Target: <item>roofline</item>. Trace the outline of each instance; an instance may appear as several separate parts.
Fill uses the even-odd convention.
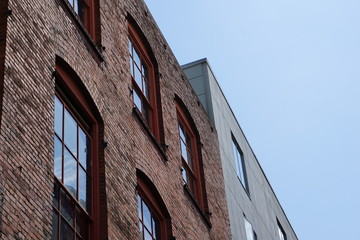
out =
[[[249,147],[256,161],[260,168],[260,169],[264,176],[269,186],[275,197],[275,198],[279,205],[281,210],[283,213],[291,228],[294,233],[296,238],[298,239],[297,235],[283,208],[279,200],[276,195],[276,194],[269,181],[264,171],[255,154],[252,148],[237,119],[221,87],[219,84],[215,75],[207,58],[203,58],[180,66],[183,69],[188,68],[199,64],[206,63],[209,68],[211,72],[211,73],[214,77],[215,81],[221,92],[235,120]]]

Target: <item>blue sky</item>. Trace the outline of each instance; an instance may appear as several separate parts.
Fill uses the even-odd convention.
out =
[[[302,240],[331,240],[354,239],[358,236],[360,209],[360,49],[360,1],[350,0],[225,0],[221,1],[209,0],[185,0],[179,1],[145,0],[180,64],[184,64],[202,58],[207,57],[227,98],[298,236]]]

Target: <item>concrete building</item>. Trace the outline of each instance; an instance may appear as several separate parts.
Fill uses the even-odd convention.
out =
[[[125,0],[121,1],[103,0],[0,0],[0,33],[0,239],[33,240],[70,239],[115,240],[224,240],[231,239],[222,168],[216,132],[204,108],[198,104],[197,97],[145,4],[142,0]]]
[[[207,60],[202,59],[197,61],[187,64],[182,67],[193,88],[198,96],[201,103],[206,110],[217,131],[219,141],[222,166],[224,177],[226,196],[230,220],[232,240],[254,240],[258,239],[269,240],[297,240],[297,237],[263,171],[253,152],[216,79]]]

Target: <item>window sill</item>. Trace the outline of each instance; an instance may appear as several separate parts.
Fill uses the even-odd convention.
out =
[[[146,121],[141,113],[135,105],[132,112],[135,117],[141,125],[146,133],[149,137],[162,157],[165,162],[169,161],[166,155],[164,147],[162,147],[152,133]]]
[[[84,39],[85,44],[88,49],[90,53],[98,64],[100,64],[104,61],[104,57],[101,51],[96,43],[95,43],[93,38],[92,38],[87,30],[81,21],[78,16],[74,11],[72,7],[68,1],[66,0],[61,0],[63,7],[64,9],[65,7],[65,12],[68,13],[76,24],[76,25],[80,30]]]
[[[212,228],[212,225],[210,221],[209,217],[211,213],[205,213],[201,208],[197,202],[193,195],[188,188],[187,184],[184,184],[183,187],[186,196],[187,195],[191,200],[191,201],[201,216],[206,226],[210,229]]]

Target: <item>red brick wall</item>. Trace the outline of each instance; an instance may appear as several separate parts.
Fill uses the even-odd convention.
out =
[[[100,53],[94,47],[75,20],[65,7],[62,0],[41,1],[37,0],[9,0],[9,6],[13,11],[13,16],[8,20],[7,51],[0,143],[0,180],[3,190],[3,200],[1,222],[2,239],[50,239],[51,234],[53,177],[53,98],[55,91],[55,80],[52,76],[56,55],[65,60],[74,70],[83,82],[97,107],[104,122],[104,139],[108,144],[104,150],[107,208],[108,239],[125,240],[139,239],[136,194],[136,169],[140,169],[153,182],[167,207],[171,217],[173,235],[178,240],[230,239],[230,234],[221,165],[216,133],[212,131],[211,124],[204,110],[200,105],[189,83],[185,79],[178,63],[142,0],[111,1],[107,0],[100,1],[101,9],[101,37],[104,50]],[[127,19],[128,13],[134,18],[146,37],[158,64],[160,91],[165,142],[169,147],[166,151],[166,160],[132,111],[132,96],[129,90],[131,86],[128,58],[127,33]],[[209,228],[190,199],[183,190],[181,172],[181,163],[178,139],[177,117],[174,99],[175,93],[184,101],[197,127],[203,147],[201,148],[209,210],[212,214],[210,219],[213,228]]]
[[[5,67],[5,62],[6,42],[7,18],[9,13],[8,10],[8,1],[6,0],[2,0],[0,3],[0,54],[0,125],[1,123],[1,113],[3,90],[4,77]]]

